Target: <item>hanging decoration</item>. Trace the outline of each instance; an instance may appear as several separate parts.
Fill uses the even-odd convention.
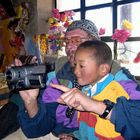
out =
[[[62,13],[60,13],[58,9],[53,9],[52,12],[52,18],[51,16],[48,20],[49,25],[48,38],[48,42],[49,52],[47,52],[51,54],[54,53],[52,54],[58,53],[59,50],[62,50],[63,44],[63,39],[65,35],[65,32],[67,28],[71,23],[73,20],[74,12],[72,11],[65,11]]]
[[[36,47],[37,53],[37,55],[39,63],[45,63],[46,55],[48,49],[47,40],[48,36],[47,38],[47,34],[38,34],[40,35],[36,35],[33,37],[33,41]]]
[[[0,38],[1,38],[0,43],[1,48],[3,48],[3,53],[4,57],[0,72],[4,72],[6,67],[6,66],[10,65],[13,61],[14,58],[18,55],[24,55],[26,54],[25,45],[24,47],[25,37],[25,32],[26,28],[29,23],[29,18],[30,20],[29,14],[29,10],[30,6],[28,2],[24,2],[22,3],[16,7],[15,6],[15,11],[17,16],[15,16],[11,18],[4,19],[0,22],[1,32],[2,34]]]

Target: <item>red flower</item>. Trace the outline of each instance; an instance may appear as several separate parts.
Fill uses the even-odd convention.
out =
[[[53,14],[53,17],[59,20],[60,20],[60,13],[55,13],[57,14]]]
[[[140,61],[140,52],[139,52],[133,62],[135,63],[139,63]]]
[[[59,9],[54,9],[51,11],[55,14],[59,13]]]
[[[75,15],[74,11],[69,10],[71,11],[66,11],[64,12],[66,16],[70,17],[71,18]]]
[[[59,20],[60,20],[60,14],[58,9],[54,9],[52,10],[53,16],[53,17]]]
[[[67,20],[67,16],[65,14],[61,14],[60,20],[63,22],[65,22]]]
[[[105,33],[105,28],[100,28],[99,33],[99,35],[104,35]]]
[[[64,27],[68,28],[68,27],[70,24],[70,22],[66,21],[64,25]]]
[[[119,31],[119,29],[115,29],[115,33],[112,35],[112,39],[115,40],[116,40],[121,43],[124,43],[128,38],[129,37],[131,36],[131,33],[128,31],[124,29],[120,29]]]

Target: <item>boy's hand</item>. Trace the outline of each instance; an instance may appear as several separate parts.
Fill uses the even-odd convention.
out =
[[[71,89],[62,85],[52,84],[53,83],[49,84],[53,87],[58,89],[64,92],[65,93],[61,95],[57,100],[59,103],[68,105],[70,109],[71,108],[74,108],[78,110],[84,111],[84,109],[81,104],[81,99],[82,101],[85,97],[87,98],[86,96],[81,93],[81,91],[76,88],[73,88]]]

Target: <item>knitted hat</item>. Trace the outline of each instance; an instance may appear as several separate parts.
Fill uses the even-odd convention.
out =
[[[95,25],[92,21],[85,19],[81,19],[83,20],[76,20],[71,23],[67,29],[67,31],[65,32],[71,31],[75,29],[78,29],[79,28],[83,30],[92,36],[93,36],[98,39],[100,40],[100,39],[97,27]]]

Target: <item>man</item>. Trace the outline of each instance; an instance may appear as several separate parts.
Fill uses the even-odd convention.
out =
[[[52,87],[48,85],[46,89],[43,93],[41,93],[42,97],[42,101],[38,96],[39,94],[39,89],[28,90],[24,91],[20,91],[20,95],[24,102],[24,107],[20,109],[20,111],[18,115],[18,117],[22,130],[26,136],[30,138],[34,138],[38,137],[45,136],[45,139],[59,139],[57,138],[60,134],[65,133],[71,133],[77,130],[78,130],[77,116],[77,112],[73,110],[73,113],[69,112],[69,108],[66,106],[57,103],[57,99],[62,93],[62,92],[56,89],[52,89]],[[66,51],[68,62],[67,62],[57,71],[56,76],[53,72],[52,76],[53,75],[52,79],[48,79],[53,83],[57,84],[59,83],[69,87],[70,88],[78,86],[75,77],[73,73],[74,59],[74,55],[77,48],[79,44],[87,40],[94,39],[100,39],[98,35],[98,31],[95,25],[91,21],[87,20],[77,20],[79,21],[74,21],[68,28],[66,32],[65,39],[66,47]],[[116,74],[116,78],[118,75],[125,76],[126,78],[131,80],[132,79],[126,77],[128,76],[123,72],[126,70],[120,70],[120,66],[119,69],[119,73],[117,69],[115,69]],[[18,60],[15,61],[16,65],[22,65],[20,61]]]

